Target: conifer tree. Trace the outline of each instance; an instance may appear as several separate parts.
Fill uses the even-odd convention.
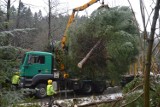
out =
[[[138,54],[137,42],[138,36],[138,30],[136,26],[136,22],[134,21],[133,16],[131,10],[127,7],[115,7],[113,8],[100,8],[92,13],[92,14],[88,20],[84,23],[79,26],[77,26],[73,24],[68,33],[68,38],[69,38],[68,42],[69,46],[69,60],[67,63],[72,72],[72,76],[73,75],[80,72],[77,71],[81,71],[81,75],[79,76],[90,78],[99,79],[103,77],[104,78],[116,79],[121,76],[120,75],[125,73],[127,72],[129,68],[129,64],[133,63],[136,55]],[[84,65],[83,69],[78,69],[77,65],[79,61],[81,61],[84,57],[89,51],[100,39],[101,41],[97,48],[95,49],[90,57]]]

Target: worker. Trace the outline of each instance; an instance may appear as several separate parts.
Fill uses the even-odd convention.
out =
[[[52,84],[52,80],[48,80],[47,91],[47,96],[49,97],[49,101],[48,105],[50,105],[47,107],[52,107],[52,99],[54,94],[56,94],[56,93]]]
[[[13,88],[12,86],[13,89],[18,89],[19,80],[20,80],[19,72],[15,72],[12,78],[12,84]]]

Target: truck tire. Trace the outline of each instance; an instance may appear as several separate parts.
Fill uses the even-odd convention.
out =
[[[92,87],[91,83],[84,83],[83,88],[82,89],[85,94],[90,94],[92,91],[93,90]]]
[[[100,86],[96,87],[94,91],[99,94],[103,93],[105,91],[106,87],[105,85],[98,85]]]
[[[47,93],[46,95],[46,86],[48,85],[44,84],[41,83],[37,85],[36,88],[37,88],[36,95],[37,98],[42,98],[46,97]]]

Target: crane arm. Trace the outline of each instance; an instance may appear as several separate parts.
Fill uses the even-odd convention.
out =
[[[67,46],[64,45],[66,45],[67,37],[66,38],[67,31],[74,19],[75,13],[75,12],[80,11],[82,11],[90,6],[98,1],[101,1],[99,0],[90,0],[89,2],[81,6],[74,8],[71,15],[70,15],[66,28],[63,36],[61,40],[61,46],[63,49]]]

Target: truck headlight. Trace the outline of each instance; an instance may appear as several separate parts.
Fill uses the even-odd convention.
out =
[[[24,87],[24,79],[26,78],[22,77],[20,79],[19,85],[21,88]]]
[[[19,85],[22,89],[24,87],[24,83],[22,82],[20,82]]]

